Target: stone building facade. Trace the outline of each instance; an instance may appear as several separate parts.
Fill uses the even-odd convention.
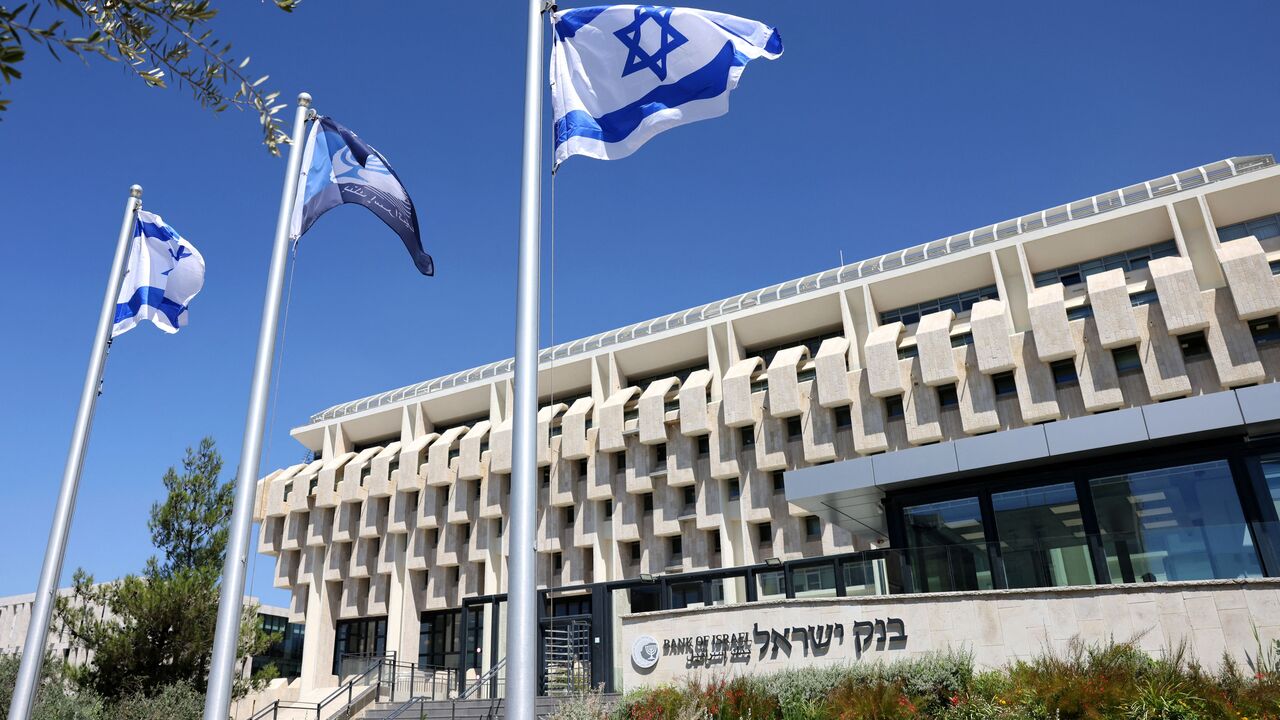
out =
[[[1280,536],[1273,536],[1280,472],[1271,438],[1280,420],[1280,170],[1269,155],[1229,159],[543,350],[539,378],[537,553],[546,692],[570,670],[617,689],[629,675],[622,617],[632,613],[794,598],[906,594],[1280,576]],[[506,511],[511,479],[511,359],[329,408],[292,433],[317,459],[273,471],[258,484],[259,550],[276,561],[276,585],[292,592],[291,618],[306,625],[302,687],[336,685],[344,654],[394,654],[424,667],[457,670],[459,688],[498,663],[505,647]]]

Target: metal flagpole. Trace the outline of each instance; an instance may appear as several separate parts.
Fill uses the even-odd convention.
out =
[[[258,474],[282,291],[288,252],[289,228],[299,177],[306,123],[310,112],[311,96],[301,92],[298,102],[278,217],[250,393],[250,399],[235,490],[234,505],[220,592],[220,599],[203,720],[227,720],[235,671],[247,560],[252,526],[252,510]]]
[[[536,420],[538,397],[539,284],[541,203],[540,185],[542,133],[543,57],[542,0],[528,0],[528,18],[519,256],[518,263],[513,435],[508,582],[508,640],[506,700],[508,720],[535,720],[537,669],[536,641],[538,634],[536,604],[535,546],[536,506]]]
[[[8,714],[8,720],[28,720],[35,698],[45,651],[47,634],[60,576],[82,468],[98,395],[100,391],[120,287],[134,229],[135,215],[141,204],[142,188],[133,184],[128,198],[92,348],[54,517],[32,610],[19,670]]]

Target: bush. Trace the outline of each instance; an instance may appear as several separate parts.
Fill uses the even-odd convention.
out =
[[[789,670],[778,673],[687,682],[684,686],[670,685],[630,692],[612,713],[616,720],[892,720],[903,718],[953,720],[1280,720],[1280,643],[1259,649],[1247,670],[1226,658],[1217,673],[1209,673],[1188,657],[1184,646],[1168,648],[1154,659],[1132,641],[1090,644],[1074,641],[1061,654],[1050,651],[995,671],[975,672],[971,655],[963,652],[936,653],[891,663],[864,663]],[[602,715],[580,714],[555,720],[599,720]]]
[[[198,720],[202,717],[205,696],[188,685],[180,683],[176,683],[164,687],[152,695],[137,694],[124,698],[117,702],[111,714],[111,720]]]

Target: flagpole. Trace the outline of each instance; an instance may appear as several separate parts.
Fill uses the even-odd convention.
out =
[[[84,458],[103,375],[125,265],[133,235],[135,215],[141,204],[142,187],[134,184],[130,190],[95,334],[57,504],[31,614],[18,674],[8,714],[8,720],[28,720],[37,691],[51,615],[57,591]]]
[[[249,404],[235,489],[234,504],[222,579],[216,628],[203,719],[208,720],[227,720],[235,671],[246,570],[252,524],[252,510],[258,475],[268,396],[288,249],[290,223],[299,177],[306,123],[310,112],[311,96],[301,92],[298,102],[281,198],[251,386]]]
[[[542,140],[543,56],[542,0],[528,0],[528,17],[520,229],[517,287],[517,319],[514,379],[513,470],[511,481],[508,593],[508,642],[506,696],[508,720],[536,720],[535,705],[537,693],[537,600],[535,567],[536,485],[536,419],[538,399],[539,284],[541,204],[540,184]]]

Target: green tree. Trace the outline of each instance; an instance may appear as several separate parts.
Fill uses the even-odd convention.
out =
[[[22,77],[20,68],[29,46],[46,49],[58,60],[65,54],[86,62],[93,57],[120,64],[150,87],[163,88],[171,81],[188,90],[200,105],[219,113],[231,107],[253,110],[259,117],[265,146],[278,156],[280,144],[289,142],[277,113],[286,105],[276,103],[279,93],[262,87],[268,76],[253,79],[247,74],[248,56],[240,60],[231,55],[232,44],[214,37],[210,25],[218,11],[209,0],[31,0],[13,6],[0,0],[0,79],[6,85]],[[291,12],[301,0],[272,0],[282,11]],[[0,96],[0,112],[7,108],[9,101]]]
[[[93,693],[75,693],[66,678],[65,669],[60,660],[47,654],[42,666],[40,681],[32,709],[31,720],[99,720],[107,716],[103,704]],[[11,704],[20,662],[20,656],[0,655],[0,712],[6,712]]]
[[[218,481],[223,464],[212,439],[204,438],[196,449],[188,448],[181,473],[170,467],[163,479],[167,492],[165,502],[152,505],[149,525],[153,542],[162,555],[150,557],[141,576],[128,576],[115,582],[98,585],[83,568],[75,572],[74,593],[58,600],[57,619],[77,644],[93,652],[91,664],[70,671],[79,686],[113,702],[131,696],[151,697],[171,685],[184,685],[202,693],[207,680],[220,591],[219,584],[233,499],[231,484]],[[264,652],[277,637],[265,632],[258,621],[256,605],[245,608],[241,621],[239,657],[247,658]],[[275,676],[275,667],[268,667],[235,687],[237,697]]]

